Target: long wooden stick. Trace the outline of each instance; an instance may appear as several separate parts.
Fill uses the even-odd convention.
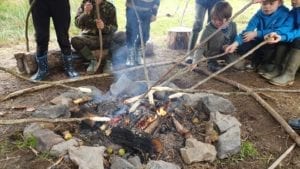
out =
[[[2,98],[0,98],[0,102],[19,96],[23,94],[24,94],[41,90],[55,86],[58,86],[55,84],[61,84],[77,82],[86,80],[91,79],[93,79],[107,77],[112,76],[109,74],[103,73],[105,74],[101,74],[82,76],[78,78],[62,80],[54,82],[45,81],[41,81],[37,83],[46,83],[41,85],[28,88],[13,92]],[[142,66],[136,66],[138,67],[134,67],[122,70],[117,71],[113,72],[117,74],[123,74],[132,71],[137,70],[142,68]],[[163,65],[174,64],[174,61],[164,61],[166,62],[161,62],[149,64],[148,63],[147,67],[151,67]],[[22,76],[17,74],[17,73],[6,68],[0,67],[0,70],[2,70],[15,76],[22,79],[27,80],[26,78]],[[62,85],[57,85],[60,86]]]
[[[102,32],[100,28],[98,28],[99,38],[100,49],[99,56],[96,66],[96,69],[97,71],[100,66],[103,58],[103,41]],[[101,20],[99,19],[101,19],[100,12],[100,7],[99,9],[100,1],[98,0],[96,0],[95,4],[96,8],[96,13],[97,19]]]
[[[299,136],[289,125],[275,109],[270,106],[267,102],[260,97],[257,93],[253,92],[253,90],[245,85],[242,84],[226,78],[219,76],[215,76],[214,78],[218,80],[236,87],[241,90],[248,92],[257,102],[261,104],[261,106],[267,110],[272,116],[285,130],[288,133],[298,146],[300,146],[300,138]],[[200,71],[209,76],[211,76],[211,73],[206,70],[198,68],[196,68],[195,71]]]
[[[286,156],[295,148],[296,144],[295,142],[294,144],[292,144],[279,158],[267,169],[275,169]]]
[[[40,90],[48,88],[55,86],[63,86],[58,84],[70,83],[82,81],[90,79],[99,78],[108,77],[112,75],[108,74],[96,74],[98,75],[94,75],[82,76],[78,78],[74,79],[70,79],[62,80],[50,83],[46,83],[41,85],[28,88],[24,89],[11,93],[4,97],[0,99],[0,102],[7,100],[11,98],[16,97],[23,94]]]
[[[25,123],[42,122],[52,123],[67,122],[80,122],[85,120],[100,121],[110,121],[110,118],[104,117],[92,116],[94,117],[90,117],[74,118],[66,118],[68,119],[60,118],[55,119],[41,118],[36,118],[20,119],[4,120],[0,120],[0,125],[5,125],[20,124]]]
[[[236,60],[230,63],[218,71],[210,75],[206,78],[199,82],[190,88],[193,89],[194,89],[198,87],[202,84],[206,82],[212,78],[223,72],[234,65],[235,64],[239,62],[244,59],[251,54],[256,50],[262,46],[268,43],[268,41],[266,40],[260,43],[245,54],[244,55],[240,57]]]
[[[37,0],[32,0],[31,5],[30,3],[30,7],[27,13],[25,23],[25,33],[26,47],[26,51],[29,52],[30,52],[29,43],[28,31],[29,19],[30,14],[34,5],[36,1]]]

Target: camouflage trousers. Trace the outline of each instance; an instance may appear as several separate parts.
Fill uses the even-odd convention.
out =
[[[85,47],[85,46],[92,50],[100,49],[100,45],[99,36],[85,35],[79,35],[71,38],[71,44],[73,48],[77,51],[79,51]],[[112,39],[112,35],[102,35],[103,45],[103,49],[109,49],[111,45]]]

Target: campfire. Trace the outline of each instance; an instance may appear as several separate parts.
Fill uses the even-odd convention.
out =
[[[66,113],[60,116],[85,119],[78,125],[73,125],[69,128],[67,127],[54,132],[62,134],[64,139],[71,139],[75,138],[81,141],[79,148],[92,147],[104,147],[101,150],[105,167],[116,165],[121,159],[128,160],[134,157],[139,159],[141,163],[149,165],[155,162],[163,162],[177,169],[182,162],[189,164],[196,162],[209,161],[214,161],[217,156],[222,159],[239,152],[241,142],[240,137],[240,123],[234,117],[229,114],[236,110],[230,101],[215,95],[202,93],[194,94],[190,94],[178,93],[174,95],[170,92],[153,92],[154,95],[153,102],[143,98],[141,94],[146,93],[147,89],[144,82],[134,81],[125,76],[121,76],[118,81],[111,85],[110,89],[106,94],[95,87],[89,86],[84,86],[80,88],[85,92],[71,91],[62,94],[51,101],[55,105],[33,113],[36,117],[47,116],[47,110],[53,117],[53,112],[66,106],[71,114]],[[80,157],[73,157],[72,152],[77,151],[78,145],[76,144],[77,149],[67,148],[71,159],[78,165],[82,165],[76,159]],[[176,86],[174,83],[168,86]],[[51,148],[49,152],[53,152],[53,148]],[[23,132],[28,134],[27,129]]]

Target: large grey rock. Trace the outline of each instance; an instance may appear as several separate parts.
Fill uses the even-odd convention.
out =
[[[118,97],[126,95],[127,96],[135,96],[144,93],[147,89],[147,85],[144,83],[139,82],[135,82],[129,79],[126,75],[122,75],[115,83],[111,85],[110,90],[110,92],[113,96]]]
[[[241,137],[240,130],[239,126],[233,126],[224,133],[221,135],[220,135],[218,140],[217,147],[218,155],[217,153],[218,158],[223,159],[228,157],[239,152],[241,147]]]
[[[70,114],[68,106],[63,104],[59,104],[61,105],[52,105],[39,108],[39,109],[32,113],[33,118],[34,117],[41,118],[48,118],[55,119],[53,118],[63,117],[67,118],[70,117]]]
[[[113,159],[112,157],[111,165],[110,169],[139,169],[136,167],[128,161],[126,159],[116,156]]]
[[[140,169],[143,167],[143,166],[139,157],[140,156],[136,156],[128,158],[128,161],[137,168]]]
[[[180,169],[180,167],[178,165],[166,162],[161,160],[157,161],[154,161],[150,160],[147,164],[145,168],[146,169]]]
[[[229,114],[235,112],[236,110],[236,109],[232,103],[232,102],[227,99],[225,99],[221,97],[214,95],[208,95],[202,98],[201,99],[203,110],[204,111],[208,113],[213,112],[220,112],[225,114]]]
[[[75,147],[80,145],[79,140],[74,138],[71,139],[67,141],[62,142],[53,146],[50,151],[50,155],[52,155],[56,157],[59,157],[63,155],[68,153],[68,151],[71,147]]]
[[[31,137],[32,136],[37,139],[37,144],[36,148],[37,150],[42,152],[49,151],[52,147],[53,146],[62,142],[64,142],[64,139],[60,136],[56,134],[52,131],[48,129],[38,129],[38,126],[34,125],[33,124],[30,128],[26,128],[26,132],[24,129],[24,134],[25,138]]]
[[[186,140],[186,145],[185,147],[180,149],[181,155],[185,163],[190,164],[194,162],[208,161],[213,162],[216,158],[217,153],[215,148],[213,145],[205,143],[203,143],[199,141],[194,138],[190,138]]]
[[[41,130],[42,128],[42,126],[40,124],[36,123],[32,123],[28,125],[24,128],[23,133],[24,137],[27,138],[33,135],[31,134],[37,130]]]
[[[69,156],[71,160],[79,166],[79,169],[104,169],[103,160],[103,155],[106,148],[102,146],[100,147],[93,147],[81,146],[79,147],[71,147],[68,152],[69,152]]]
[[[228,115],[224,115],[218,112],[212,112],[211,111],[210,116],[213,121],[217,126],[220,132],[222,133],[226,131],[231,128],[231,127],[236,126],[240,127],[241,125],[241,124],[234,116]]]

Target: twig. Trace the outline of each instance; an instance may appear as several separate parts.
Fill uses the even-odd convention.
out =
[[[38,156],[38,154],[39,152],[37,150],[30,146],[31,147],[29,147],[31,151],[36,155],[34,156]]]
[[[236,60],[227,65],[218,71],[210,75],[206,78],[199,82],[193,86],[192,85],[191,89],[195,89],[196,88],[202,84],[206,82],[217,75],[223,72],[235,64],[239,62],[251,54],[256,50],[262,46],[268,43],[268,41],[266,40],[260,43],[245,54],[244,55],[240,57]]]
[[[47,168],[47,169],[51,169],[59,164],[64,158],[64,156],[61,156],[56,162]]]
[[[13,159],[20,158],[20,156],[15,156],[17,157],[7,157],[4,159],[0,159],[0,163],[1,162]]]
[[[187,89],[175,89],[168,87],[161,87],[155,86],[157,87],[152,87],[152,90],[157,91],[163,91],[174,92],[191,93],[206,93],[220,95],[224,96],[235,95],[248,95],[248,93],[242,92],[223,92],[212,90],[203,90]]]
[[[69,118],[65,119],[61,118],[56,119],[40,118],[36,118],[20,119],[4,120],[0,120],[0,125],[5,125],[20,124],[25,123],[42,122],[52,123],[67,122],[80,122],[84,120],[101,121],[110,121],[110,118],[104,117],[92,116],[94,117],[90,117],[74,118]]]
[[[299,136],[280,115],[276,110],[275,111],[269,104],[250,88],[245,85],[242,84],[226,78],[218,76],[213,77],[216,78],[218,80],[236,87],[241,90],[245,91],[251,95],[257,102],[261,104],[261,106],[267,110],[273,117],[274,119],[278,121],[285,130],[291,137],[296,143],[299,147],[300,145],[300,138]],[[200,69],[201,68],[196,68],[195,71],[198,70],[199,70],[209,76],[212,74],[206,70]]]
[[[192,70],[191,66],[193,65],[190,65],[188,66],[182,70],[180,71],[179,71],[164,81],[161,85],[162,86],[171,81],[177,77],[186,73]],[[223,56],[227,54],[227,53],[224,52],[224,53],[219,54],[214,56],[203,58],[197,61],[195,64],[200,64],[198,63],[203,62],[211,59],[215,59]]]
[[[96,69],[97,71],[100,66],[102,61],[103,53],[103,43],[102,32],[100,28],[98,28],[99,38],[100,49],[99,56],[96,66]],[[96,8],[96,13],[97,19],[99,19],[100,21],[101,18],[99,9],[100,1],[98,0],[96,0],[95,4]]]
[[[294,144],[292,144],[279,158],[267,169],[275,169],[284,158],[295,148],[296,144],[295,142]]]

